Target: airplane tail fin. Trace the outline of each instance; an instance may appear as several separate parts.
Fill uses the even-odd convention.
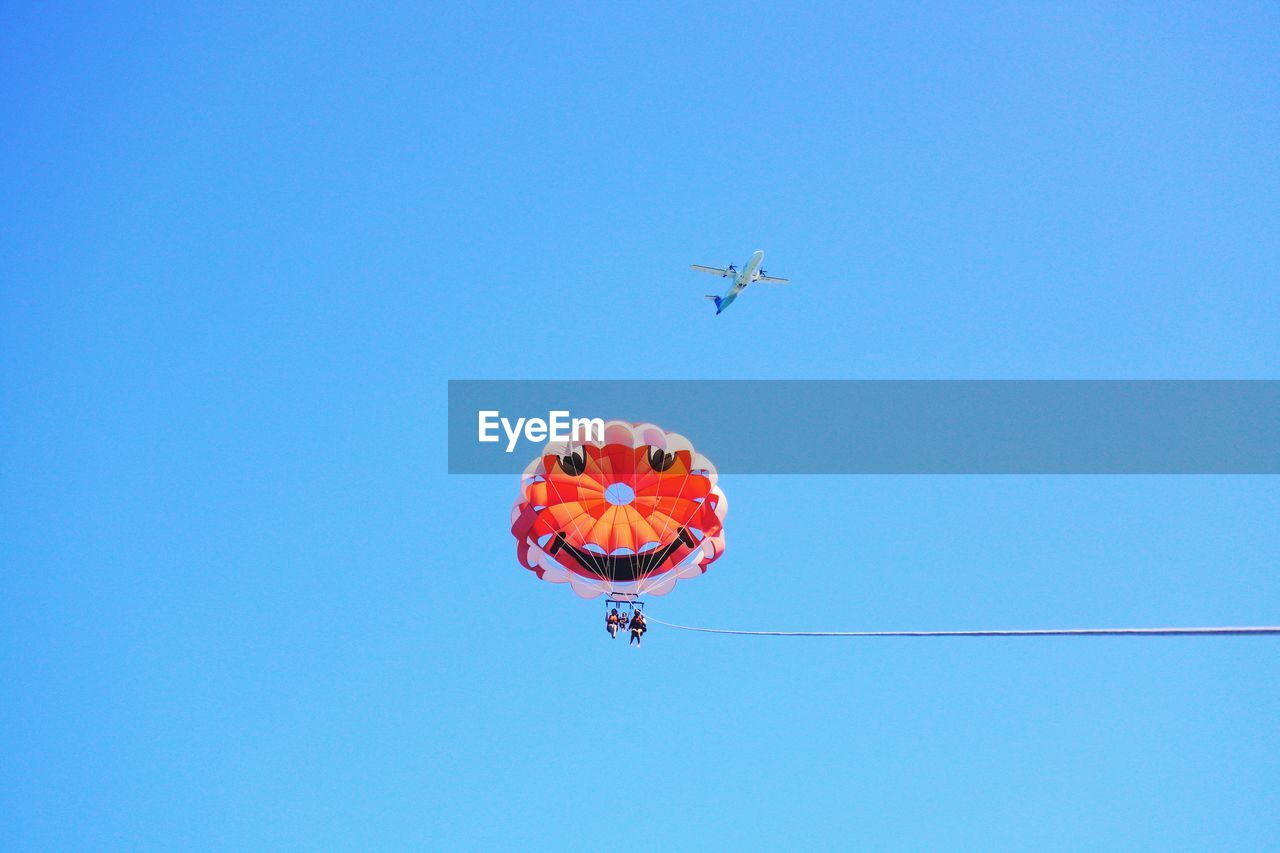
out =
[[[721,303],[721,297],[717,295],[705,295],[704,298],[714,301],[718,313]]]

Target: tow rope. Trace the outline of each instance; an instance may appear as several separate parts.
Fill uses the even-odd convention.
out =
[[[646,621],[682,630],[707,633],[754,636],[812,637],[999,637],[1022,636],[1179,636],[1280,635],[1280,626],[1163,627],[1149,628],[1136,627],[1106,628],[954,630],[946,631],[756,631],[688,626],[666,622],[647,614]]]

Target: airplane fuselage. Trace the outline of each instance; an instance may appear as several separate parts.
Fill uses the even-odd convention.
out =
[[[763,250],[758,250],[753,254],[748,262],[737,275],[725,296],[720,299],[717,304],[717,315],[722,312],[733,302],[746,286],[756,279],[763,260],[764,254]]]

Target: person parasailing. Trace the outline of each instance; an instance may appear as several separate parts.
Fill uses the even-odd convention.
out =
[[[642,611],[637,611],[631,619],[631,637],[629,641],[630,646],[633,642],[638,648],[641,644],[641,639],[647,628],[646,620]]]

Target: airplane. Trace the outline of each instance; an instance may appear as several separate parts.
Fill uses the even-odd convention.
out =
[[[764,255],[764,250],[757,250],[740,272],[731,264],[726,268],[717,268],[693,264],[690,269],[732,279],[733,283],[726,295],[722,297],[715,295],[706,295],[705,298],[715,301],[717,315],[727,308],[748,285],[754,282],[781,284],[789,283],[789,279],[770,277],[761,267]]]

